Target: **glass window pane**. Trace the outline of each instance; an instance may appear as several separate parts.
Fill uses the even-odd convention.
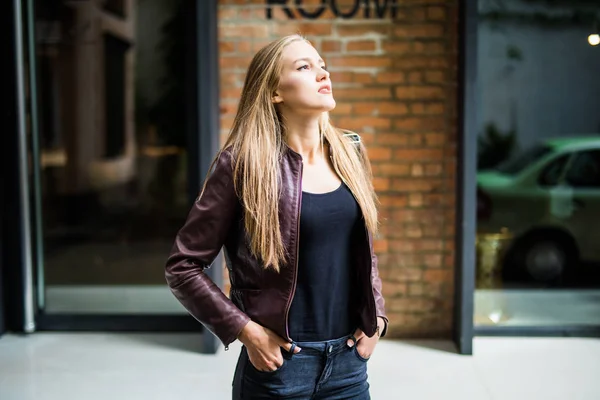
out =
[[[185,17],[185,8],[191,3],[180,1],[109,1],[99,8],[95,2],[42,1],[36,0],[37,43],[36,47],[39,129],[43,225],[45,311],[51,313],[185,313],[165,284],[164,265],[177,231],[189,211],[187,171],[187,122],[196,118],[187,114],[186,88],[195,80],[184,72],[187,37],[194,34]]]
[[[505,1],[478,0],[477,57],[479,153],[477,179],[477,284],[474,324],[488,326],[545,326],[600,325],[600,304],[596,300],[600,294],[600,225],[593,222],[600,221],[600,92],[600,48],[587,40],[594,29],[594,21],[600,10],[600,3]]]

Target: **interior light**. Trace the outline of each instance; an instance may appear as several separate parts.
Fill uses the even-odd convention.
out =
[[[600,34],[596,33],[597,34],[590,34],[588,37],[588,41],[590,45],[595,46],[599,45],[600,43]]]

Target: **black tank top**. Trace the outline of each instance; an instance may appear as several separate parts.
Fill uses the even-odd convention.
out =
[[[354,332],[357,325],[356,307],[352,294],[356,284],[355,279],[356,275],[352,269],[351,254],[353,239],[362,225],[361,213],[358,204],[347,186],[343,184],[332,192],[320,194],[303,192],[300,220],[299,252],[297,284],[289,315],[289,322],[290,337],[295,341],[323,341],[338,338]]]

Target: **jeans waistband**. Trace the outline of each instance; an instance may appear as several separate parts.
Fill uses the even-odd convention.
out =
[[[353,336],[350,334],[344,336],[340,338],[330,340],[313,342],[291,342],[302,349],[302,354],[315,354],[319,355],[328,354],[334,354],[339,352],[347,347],[347,341]]]

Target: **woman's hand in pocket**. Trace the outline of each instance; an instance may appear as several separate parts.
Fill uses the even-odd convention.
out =
[[[289,352],[292,345],[288,342],[269,329],[262,326],[252,321],[250,321],[242,330],[238,338],[243,343],[247,350],[250,361],[257,370],[265,372],[271,372],[276,370],[283,365],[283,357],[281,352],[281,348]],[[298,353],[301,349],[297,346],[293,353]]]
[[[356,340],[355,344],[350,338],[347,343],[350,348],[356,345],[356,350],[361,357],[365,359],[369,359],[372,355],[377,344],[379,340],[379,336],[376,332],[370,339],[361,329],[357,329],[354,334]],[[380,333],[383,329],[383,326],[385,326],[385,322],[382,318],[378,318],[378,324]]]

